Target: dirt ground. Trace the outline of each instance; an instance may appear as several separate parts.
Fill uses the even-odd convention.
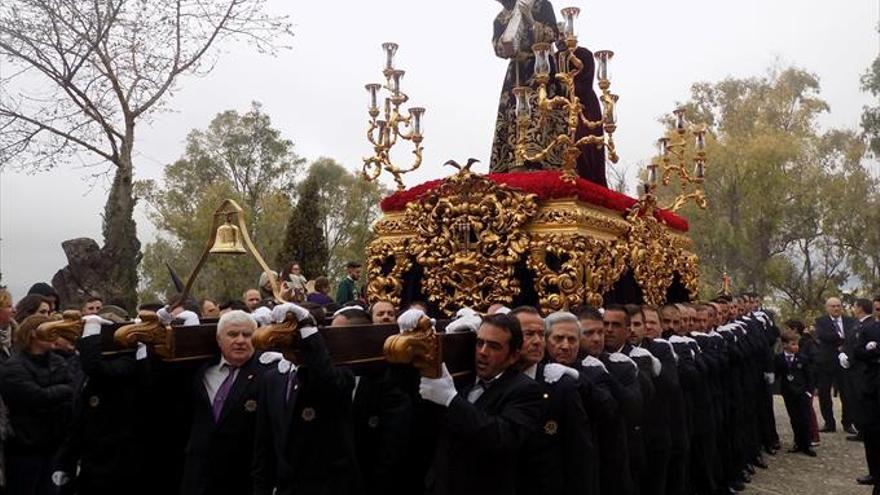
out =
[[[837,433],[821,433],[821,445],[815,448],[819,457],[811,458],[801,454],[790,454],[786,452],[792,446],[792,433],[781,396],[776,396],[774,408],[783,449],[775,456],[764,456],[770,466],[768,470],[759,470],[743,494],[799,495],[870,495],[871,487],[861,486],[856,483],[856,478],[867,474],[863,445],[859,442],[846,441],[847,434],[841,431],[839,424]],[[840,419],[839,402],[835,398],[836,418]],[[823,422],[819,415],[820,428]],[[818,415],[818,403],[815,409]]]

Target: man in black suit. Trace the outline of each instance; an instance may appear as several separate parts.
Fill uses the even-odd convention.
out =
[[[861,388],[856,392],[861,400],[864,419],[859,427],[863,437],[866,458],[869,474],[858,479],[858,483],[868,485],[874,485],[873,495],[880,495],[880,322],[870,319],[865,321],[860,329],[857,343],[854,349],[854,357],[862,364],[861,371]],[[874,300],[875,307],[880,301],[880,297]]]
[[[523,342],[523,335],[518,319],[505,314],[493,314],[485,318],[477,331],[475,357],[476,379],[473,384],[463,388],[460,393],[456,390],[452,377],[444,363],[442,377],[435,379],[421,377],[420,396],[442,408],[439,418],[439,436],[434,461],[426,479],[427,493],[441,495],[502,495],[517,493],[516,484],[518,478],[516,468],[523,444],[538,424],[541,414],[541,391],[539,385],[520,371],[517,366]]]
[[[817,361],[815,365],[820,408],[824,421],[824,427],[819,431],[824,432],[836,432],[836,424],[833,411],[831,392],[832,385],[838,390],[842,405],[842,426],[847,433],[855,434],[850,416],[846,385],[843,379],[843,365],[848,359],[843,351],[843,347],[847,335],[851,335],[857,322],[853,318],[843,315],[843,307],[839,298],[831,297],[826,302],[825,306],[827,314],[815,320],[816,334],[818,346]]]
[[[256,320],[249,314],[242,311],[232,311],[223,315],[218,322],[216,339],[220,350],[219,358],[203,367],[195,376],[193,414],[181,489],[181,493],[187,495],[249,494],[253,486],[250,470],[253,458],[253,446],[257,412],[260,406],[258,395],[260,381],[267,367],[261,364],[255,355],[252,338],[257,326]]]
[[[267,371],[260,389],[253,468],[254,480],[253,495],[357,495],[363,492],[360,474],[356,458],[352,427],[352,393],[355,379],[349,369],[334,367],[322,337],[318,332],[314,319],[306,309],[290,302],[273,308],[273,321],[280,322],[293,318],[299,337],[299,355],[302,361]]]
[[[811,447],[809,427],[809,410],[813,388],[809,365],[807,358],[799,353],[798,335],[787,333],[782,336],[783,352],[775,357],[774,367],[776,376],[780,377],[780,388],[790,420],[794,436],[795,444],[789,452],[800,452],[812,457],[817,456]]]
[[[510,314],[519,320],[524,336],[524,343],[520,361],[524,374],[535,380],[542,388],[542,414],[538,429],[532,432],[525,444],[520,459],[519,478],[517,492],[538,495],[568,492],[587,495],[598,494],[598,478],[595,468],[597,457],[593,441],[591,425],[579,391],[579,373],[573,368],[557,363],[545,363],[545,330],[551,333],[558,314],[575,318],[569,313],[552,313],[545,322],[534,307],[523,306],[513,310]]]

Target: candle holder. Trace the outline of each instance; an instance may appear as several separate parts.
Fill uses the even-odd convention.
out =
[[[669,187],[673,177],[678,177],[679,193],[665,209],[675,212],[692,201],[703,210],[708,206],[703,187],[706,171],[707,156],[706,151],[706,136],[707,130],[705,124],[688,124],[686,117],[686,112],[682,107],[673,112],[674,117],[672,129],[663,137],[657,141],[658,159],[647,166],[646,195],[653,195],[660,186]],[[693,167],[692,172],[687,155],[690,142],[693,142]]]
[[[576,162],[581,153],[581,146],[593,145],[600,149],[605,148],[612,164],[618,161],[613,135],[616,129],[616,106],[619,96],[610,92],[610,80],[608,76],[608,62],[613,58],[613,52],[605,50],[596,52],[598,86],[601,91],[600,101],[604,110],[601,120],[591,121],[586,118],[583,106],[575,91],[575,81],[583,69],[583,63],[575,54],[578,44],[574,26],[580,10],[574,7],[562,9],[565,49],[557,53],[557,70],[555,77],[564,88],[564,96],[548,97],[547,85],[550,81],[552,46],[548,43],[536,43],[532,48],[535,57],[534,78],[537,85],[537,109],[540,113],[539,126],[544,123],[552,111],[560,109],[566,113],[567,130],[553,139],[547,147],[537,153],[529,154],[527,149],[532,107],[529,103],[529,95],[533,88],[521,86],[512,89],[517,102],[516,113],[517,140],[515,147],[516,166],[523,167],[526,161],[541,162],[556,148],[563,147],[563,180],[573,182],[575,178]],[[590,129],[603,128],[604,136],[587,135],[577,140],[577,130],[581,124]]]
[[[401,114],[401,106],[410,99],[402,90],[402,80],[406,72],[395,68],[394,58],[398,48],[397,44],[388,42],[381,44],[385,54],[385,65],[382,72],[386,80],[385,84],[372,83],[365,86],[369,95],[368,122],[367,138],[374,150],[373,156],[364,158],[363,175],[368,182],[376,180],[384,169],[393,176],[399,190],[405,189],[401,176],[418,169],[422,163],[423,151],[423,118],[426,108],[412,107],[407,110],[408,116]],[[393,162],[390,155],[392,148],[397,144],[398,138],[413,143],[414,161],[406,167],[400,167]],[[388,96],[384,97],[383,106],[381,110],[379,106],[382,89],[387,90]]]

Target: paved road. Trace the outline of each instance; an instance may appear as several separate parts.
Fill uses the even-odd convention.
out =
[[[801,454],[790,454],[786,452],[792,446],[792,433],[781,397],[777,396],[775,400],[775,410],[777,425],[783,448],[776,456],[765,456],[769,465],[769,470],[759,470],[743,494],[794,495],[870,495],[871,491],[870,487],[858,486],[855,481],[857,477],[867,474],[865,464],[863,447],[861,443],[845,440],[846,434],[841,431],[831,434],[821,434],[821,445],[816,448],[819,457],[811,458]],[[839,403],[835,398],[836,416],[840,418]],[[819,421],[821,427],[821,415]]]

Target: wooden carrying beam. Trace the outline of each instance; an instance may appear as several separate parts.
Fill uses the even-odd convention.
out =
[[[137,325],[115,324],[103,326],[101,334],[103,353],[109,355],[134,351],[138,342],[147,344],[150,352],[169,362],[176,362],[211,359],[219,353],[216,341],[216,322],[187,327],[171,326],[151,319]],[[398,334],[399,330],[396,324],[335,327],[323,326],[318,329],[325,341],[333,363],[350,367],[355,374],[369,374],[381,372],[388,364],[384,357],[383,347],[387,338]],[[473,371],[475,336],[472,332],[448,334],[440,332],[437,336],[441,342],[442,359],[453,374]],[[289,348],[284,349],[277,347],[265,349],[295,355],[299,350],[295,339]],[[437,324],[438,330],[445,327],[446,321]],[[121,328],[125,332],[120,339],[118,332]]]

